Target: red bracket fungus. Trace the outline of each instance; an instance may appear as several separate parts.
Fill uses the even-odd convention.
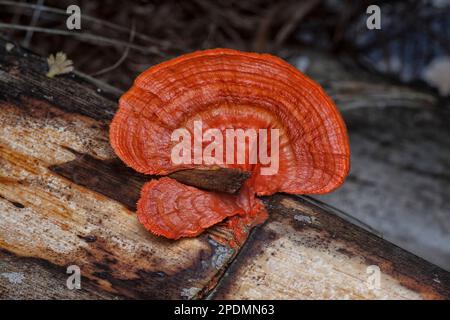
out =
[[[265,220],[267,214],[260,200],[255,197],[280,192],[295,194],[322,194],[332,191],[342,184],[349,171],[350,150],[345,125],[335,105],[320,86],[283,60],[267,54],[248,53],[227,49],[215,49],[191,53],[159,64],[142,73],[135,81],[131,89],[123,95],[110,128],[110,141],[117,155],[129,166],[139,172],[147,174],[165,175],[184,169],[209,167],[204,163],[197,164],[191,163],[174,164],[171,158],[171,151],[175,143],[171,138],[172,133],[180,127],[194,133],[194,121],[201,119],[204,128],[214,128],[224,132],[228,129],[279,129],[278,172],[274,175],[262,175],[260,164],[220,164],[221,167],[249,170],[253,173],[237,195],[226,195],[186,186],[168,177],[151,181],[143,187],[137,209],[139,220],[148,230],[156,234],[175,239],[182,237],[196,236],[205,229],[227,218],[226,223],[238,233],[242,231],[242,221],[259,223]]]

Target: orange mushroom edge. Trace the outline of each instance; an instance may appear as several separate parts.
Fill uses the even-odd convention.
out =
[[[166,177],[148,182],[142,189],[137,211],[139,221],[152,233],[174,239],[196,236],[209,227],[221,222],[233,230],[239,243],[254,225],[263,222],[267,217],[267,212],[258,196],[269,195],[279,192],[294,194],[324,194],[332,191],[340,186],[348,174],[350,166],[350,151],[346,127],[336,106],[319,85],[282,59],[268,54],[249,53],[228,49],[212,49],[183,55],[150,68],[137,77],[132,87],[120,98],[119,107],[110,126],[110,142],[115,152],[123,162],[138,172],[155,175],[167,175],[178,170],[216,166],[249,170],[252,174],[236,196],[196,189]],[[243,138],[239,146],[239,133]]]

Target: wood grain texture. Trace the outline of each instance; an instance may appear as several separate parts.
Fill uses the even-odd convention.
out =
[[[366,71],[360,68],[351,57],[337,57],[329,53],[320,52],[303,48],[291,48],[301,57],[307,61],[306,74],[320,83],[335,102],[345,117],[347,111],[363,108],[388,108],[392,107],[413,108],[421,109],[434,107],[439,105],[440,99],[433,94],[430,90],[422,86],[411,87],[390,81],[383,77]]]
[[[61,113],[53,119],[38,117],[14,106],[2,103],[1,107],[0,174],[0,208],[2,215],[0,222],[0,244],[2,248],[16,255],[43,259],[52,265],[63,267],[73,264],[80,266],[83,275],[101,289],[121,296],[133,298],[190,298],[196,296],[220,271],[233,254],[233,250],[220,246],[206,235],[197,238],[174,242],[152,236],[138,222],[134,213],[129,208],[132,204],[128,199],[131,191],[121,195],[124,203],[118,202],[84,186],[87,180],[97,188],[107,189],[102,183],[102,175],[84,176],[82,171],[72,171],[72,178],[75,183],[56,173],[50,169],[57,163],[74,161],[79,155],[69,150],[81,149],[90,150],[81,146],[93,145],[92,152],[84,157],[98,157],[113,156],[105,137],[106,133],[92,128],[92,120],[77,115]],[[131,181],[123,181],[124,187],[138,191],[139,186]],[[45,110],[48,106],[40,103],[39,110]],[[166,290],[158,290],[163,282]],[[37,142],[35,137],[42,137]]]
[[[146,177],[135,173],[117,160],[108,142],[108,125],[116,105],[109,95],[71,75],[47,79],[44,60],[17,47],[6,53],[4,42],[0,41],[0,299],[66,298],[70,299],[157,298],[311,298],[449,298],[449,274],[318,206],[296,197],[278,195],[265,199],[272,218],[264,225],[254,231],[242,250],[233,250],[215,241],[230,236],[224,228],[217,226],[197,238],[172,241],[152,236],[140,225],[134,213],[138,192]],[[372,292],[365,287],[366,266],[378,264],[382,272],[381,292]],[[66,288],[66,266],[78,264],[82,272],[82,290],[71,291]]]
[[[52,170],[54,166],[82,159],[97,159],[97,165],[103,161],[107,164],[115,161],[115,156],[109,145],[108,136],[108,111],[116,104],[69,76],[63,79],[46,79],[44,69],[38,58],[20,50],[8,53],[0,46],[2,60],[0,74],[0,214],[0,246],[7,254],[17,258],[17,268],[12,268],[12,263],[2,259],[0,265],[3,273],[22,272],[22,258],[37,259],[46,263],[55,275],[49,282],[59,288],[65,284],[67,266],[75,264],[80,267],[87,286],[94,288],[100,297],[116,296],[130,298],[188,298],[201,297],[232,257],[235,251],[220,245],[213,240],[209,233],[196,238],[174,242],[152,236],[138,222],[132,207],[136,199],[130,196],[140,188],[139,183],[132,179],[123,179],[123,165],[115,173],[113,169],[108,179],[103,180],[105,165],[97,167],[97,176],[83,175],[83,171],[72,168],[71,180]],[[22,292],[22,298],[32,298],[38,296],[42,298],[61,297],[62,293],[56,294],[42,286],[36,286],[36,292],[13,290],[15,284],[7,282],[12,288],[1,287],[0,298],[18,297],[16,292]],[[115,179],[127,192],[115,196],[109,183]],[[77,94],[62,92],[67,88],[77,89]],[[22,71],[21,59],[28,62]],[[109,189],[110,193],[106,194],[96,191]],[[72,294],[67,290],[67,299]],[[82,104],[78,101],[87,98]]]
[[[120,299],[119,296],[104,291],[100,291],[94,286],[84,279],[81,280],[82,285],[81,289],[68,290],[66,283],[68,275],[65,268],[60,267],[53,265],[42,259],[26,257],[19,257],[4,250],[0,250],[0,298],[17,299],[67,299],[71,300],[94,299]]]
[[[403,250],[357,226],[350,224],[343,219],[326,211],[319,205],[306,198],[282,195],[276,195],[265,200],[269,209],[270,219],[264,226],[254,232],[227,273],[210,297],[216,299],[395,299],[448,299],[450,295],[450,277],[449,273]],[[372,272],[369,266],[377,266],[380,270],[380,288],[371,287],[370,276]]]
[[[245,181],[247,179],[251,176],[251,172],[230,168],[215,168],[210,170],[194,169],[183,170],[175,172],[168,176],[182,183],[204,189],[213,191],[222,192],[233,194],[237,193],[240,189]]]

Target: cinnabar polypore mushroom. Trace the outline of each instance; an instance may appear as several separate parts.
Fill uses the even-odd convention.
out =
[[[295,194],[323,194],[333,190],[342,184],[349,171],[350,150],[345,125],[335,105],[320,86],[286,62],[272,55],[241,52],[228,49],[213,49],[184,55],[152,67],[138,76],[131,89],[123,95],[110,128],[110,141],[117,155],[129,166],[139,172],[147,174],[166,175],[182,169],[208,167],[205,163],[174,164],[171,158],[171,150],[177,142],[171,141],[171,134],[180,127],[194,133],[194,121],[201,119],[204,128],[215,128],[223,132],[227,129],[279,129],[279,167],[276,175],[262,175],[259,164],[248,164],[223,163],[219,166],[249,170],[253,173],[237,196],[229,196],[188,187],[169,178],[151,181],[143,187],[138,205],[138,217],[142,224],[153,233],[175,239],[186,236],[195,236],[208,227],[228,217],[252,217],[263,222],[266,213],[261,203],[254,195],[269,195],[279,192]]]

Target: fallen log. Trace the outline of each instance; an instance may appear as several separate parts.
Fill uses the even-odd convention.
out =
[[[326,206],[304,197],[277,195],[264,199],[271,216],[263,226],[255,229],[242,247],[232,248],[222,245],[220,239],[229,237],[227,230],[218,225],[196,238],[172,241],[151,235],[137,221],[134,211],[141,185],[153,177],[137,174],[118,160],[111,149],[108,139],[108,124],[115,111],[117,96],[106,87],[100,88],[72,74],[50,78],[45,77],[47,69],[45,60],[16,46],[8,52],[5,41],[0,42],[0,299],[63,298],[69,299],[118,298],[194,299],[199,298],[277,298],[282,299],[355,298],[450,299],[450,277],[449,273],[393,245],[367,230],[339,216]],[[246,179],[245,174],[230,175],[222,170],[200,172],[192,171],[177,174],[180,180],[208,190],[225,184],[225,191],[232,192]],[[71,290],[66,287],[67,267],[73,265],[80,266],[82,278],[80,290]]]

